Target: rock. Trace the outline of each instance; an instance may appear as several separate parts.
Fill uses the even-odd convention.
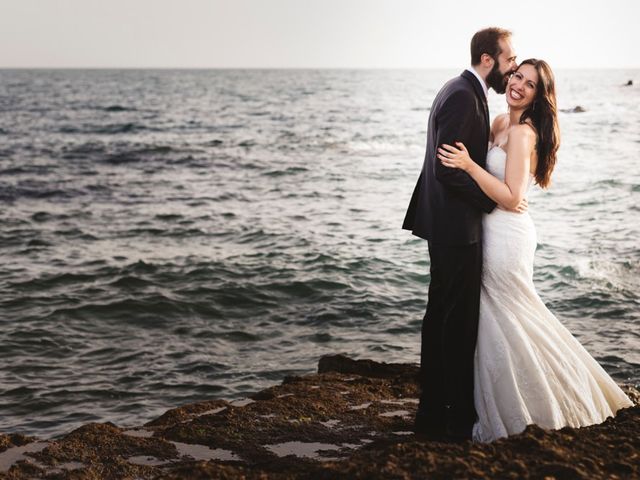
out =
[[[625,85],[626,86],[633,86],[633,80],[630,79]]]
[[[18,434],[0,435],[0,478],[113,479],[127,478],[150,479],[304,479],[473,478],[587,478],[592,479],[640,477],[640,406],[629,407],[601,424],[577,429],[567,427],[551,432],[531,424],[520,434],[488,444],[460,443],[442,443],[417,437],[410,431],[418,400],[417,365],[385,363],[352,359],[343,355],[333,355],[320,358],[317,374],[287,377],[282,383],[253,394],[251,398],[231,401],[216,399],[178,406],[140,427],[125,430],[111,423],[89,423],[56,440],[44,441]],[[640,393],[629,385],[624,389],[637,404]]]
[[[31,437],[18,433],[12,434],[0,434],[0,453],[3,452],[9,448],[17,446],[22,446],[30,443],[36,440],[35,437]]]
[[[400,377],[409,378],[413,377],[417,378],[419,371],[418,365],[380,363],[369,360],[354,360],[340,354],[335,355],[330,355],[321,357],[318,365],[318,373],[336,372],[346,374],[354,374],[368,377],[379,378],[395,378]]]
[[[621,388],[634,404],[639,405],[640,405],[640,391],[634,387],[630,385],[620,385]]]
[[[569,109],[562,109],[559,111],[566,113],[582,113],[587,111],[585,108],[579,105]]]

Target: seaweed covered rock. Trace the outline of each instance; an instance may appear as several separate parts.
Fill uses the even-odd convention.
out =
[[[0,478],[111,479],[127,478],[150,479],[274,479],[503,478],[640,478],[640,392],[630,386],[623,387],[637,405],[623,410],[600,425],[548,431],[532,425],[520,434],[488,444],[436,442],[416,437],[411,430],[418,399],[417,364],[380,363],[370,360],[355,360],[343,355],[333,355],[320,358],[317,374],[286,377],[281,384],[272,386],[243,399],[231,401],[215,399],[179,406],[140,427],[125,429],[111,423],[89,423],[56,440],[42,440],[17,434],[0,435]]]

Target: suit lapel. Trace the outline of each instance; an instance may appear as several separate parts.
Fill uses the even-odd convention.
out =
[[[490,125],[489,118],[489,112],[487,103],[487,99],[483,89],[477,78],[472,73],[467,70],[464,70],[461,75],[463,77],[471,83],[477,96],[479,97],[483,106],[486,124],[487,130],[488,131]]]

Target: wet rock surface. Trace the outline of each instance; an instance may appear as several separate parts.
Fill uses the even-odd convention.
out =
[[[521,434],[488,444],[436,442],[415,436],[410,430],[418,399],[417,365],[380,363],[335,355],[320,358],[317,374],[284,378],[283,382],[238,401],[213,400],[194,403],[175,408],[139,428],[125,429],[111,423],[89,423],[56,440],[44,440],[17,434],[0,434],[0,479],[46,478],[51,479],[281,479],[307,478],[319,479],[500,478],[583,478],[587,479],[640,478],[640,392],[629,386],[624,387],[636,404],[599,425],[550,431],[531,425]]]

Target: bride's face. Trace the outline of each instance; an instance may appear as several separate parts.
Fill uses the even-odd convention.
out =
[[[513,108],[524,109],[528,107],[535,99],[538,80],[538,75],[534,65],[525,64],[520,66],[516,72],[511,76],[507,84],[506,93],[506,97],[508,105]]]

